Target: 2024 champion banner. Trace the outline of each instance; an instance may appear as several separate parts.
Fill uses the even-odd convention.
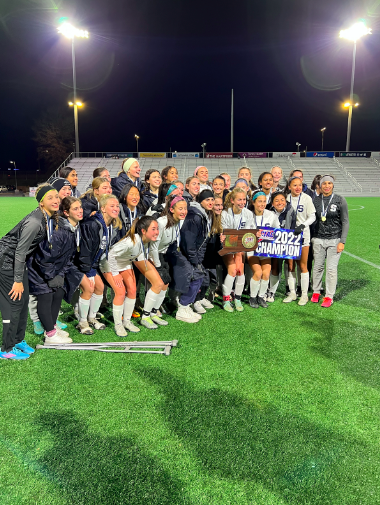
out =
[[[284,259],[300,259],[302,249],[303,233],[294,236],[294,230],[288,230],[288,229],[264,227],[265,228],[261,228],[261,236],[258,240],[259,243],[257,248],[254,252],[254,256],[265,257],[270,257]]]

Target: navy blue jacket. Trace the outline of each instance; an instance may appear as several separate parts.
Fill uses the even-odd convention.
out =
[[[126,234],[130,229],[132,225],[133,219],[132,217],[132,223],[131,221],[131,216],[128,208],[126,204],[122,203],[119,204],[120,209],[120,213],[119,215],[121,222],[122,220],[122,225],[121,236],[125,236]],[[136,217],[140,218],[143,214],[144,215],[141,211],[141,207],[140,209],[138,205],[137,210]]]
[[[47,283],[55,277],[60,276],[64,278],[69,271],[73,268],[73,260],[76,249],[76,239],[75,234],[66,219],[60,217],[59,222],[58,230],[54,230],[51,239],[52,248],[50,249],[48,239],[44,240],[28,260],[28,273],[30,294],[37,295],[47,294],[53,292],[56,288],[50,288]]]
[[[93,196],[89,197],[88,198],[87,195],[82,198],[81,197],[81,202],[83,210],[83,220],[86,220],[90,218],[92,213],[94,212],[98,212],[99,208],[99,203],[97,199]]]
[[[296,226],[296,214],[290,202],[289,203],[288,201],[286,206],[282,212],[278,217],[280,224],[281,228],[287,229],[294,230]],[[269,210],[276,212],[273,206]]]
[[[302,191],[313,199],[313,197],[314,191],[308,188],[306,183],[303,183],[302,190]]]
[[[154,193],[149,190],[147,190],[142,193],[142,201],[146,208],[147,209],[149,209],[153,204],[153,203],[157,198],[157,194]]]
[[[208,222],[205,210],[197,203],[194,203],[189,206],[187,215],[181,228],[181,239],[180,243],[181,251],[184,255],[194,267],[202,263],[205,254],[207,243],[209,239],[208,226],[207,227]]]
[[[115,196],[119,197],[124,187],[127,183],[136,186],[139,190],[140,192],[141,186],[141,182],[139,178],[135,181],[135,182],[131,180],[125,172],[122,172],[120,175],[115,178],[111,178],[111,183],[112,191]]]

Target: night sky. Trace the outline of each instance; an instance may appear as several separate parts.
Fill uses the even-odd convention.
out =
[[[78,97],[86,104],[79,117],[80,151],[135,151],[134,133],[140,135],[140,151],[201,151],[201,142],[207,142],[207,151],[230,151],[230,94],[233,87],[235,96],[235,151],[293,151],[296,140],[309,150],[320,150],[321,127],[326,127],[324,150],[345,150],[347,110],[342,109],[342,102],[348,99],[351,74],[352,43],[338,38],[338,32],[362,17],[374,32],[358,43],[355,93],[361,105],[354,111],[351,150],[380,150],[380,18],[380,1],[318,0],[238,0],[227,2],[188,0],[67,0],[2,0],[0,8],[0,128],[1,142],[0,169],[8,168],[10,159],[17,160],[18,168],[35,170],[37,163],[31,128],[34,119],[50,106],[65,105],[72,96],[71,42],[57,33],[58,20],[65,15],[76,26],[89,30],[90,39],[76,41]],[[67,105],[67,114],[73,113]]]

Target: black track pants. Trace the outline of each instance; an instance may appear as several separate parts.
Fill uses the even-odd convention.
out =
[[[46,332],[52,331],[56,323],[64,294],[63,288],[60,288],[55,291],[51,293],[41,295],[37,295],[37,310],[39,318]]]

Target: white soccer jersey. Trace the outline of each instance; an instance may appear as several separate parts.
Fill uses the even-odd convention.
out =
[[[234,214],[231,207],[227,210],[222,211],[221,218],[222,225],[223,229],[233,229],[237,230],[242,229],[254,229],[253,222],[253,217],[252,212],[245,208],[243,208],[241,214]]]
[[[130,237],[122,239],[110,248],[108,260],[112,275],[118,275],[118,273],[131,267],[133,261],[143,261],[149,253],[149,257],[151,257],[150,244],[144,244],[145,255],[140,236],[136,234],[134,243]]]
[[[156,267],[160,267],[161,263],[159,257],[159,253],[165,253],[170,245],[174,242],[177,242],[179,247],[180,233],[180,228],[182,227],[183,221],[182,219],[178,224],[168,228],[166,228],[168,218],[164,216],[157,219],[157,221],[159,228],[159,236],[157,241],[151,243],[151,253],[153,261]]]
[[[256,216],[254,213],[253,216],[254,228],[257,229],[258,228],[265,227],[280,228],[280,224],[278,218],[275,213],[264,208],[264,212],[262,216]]]
[[[296,225],[304,224],[311,215],[316,212],[315,207],[311,198],[311,197],[302,192],[299,197],[293,197],[290,193],[286,200],[292,203],[291,204],[296,214]]]

